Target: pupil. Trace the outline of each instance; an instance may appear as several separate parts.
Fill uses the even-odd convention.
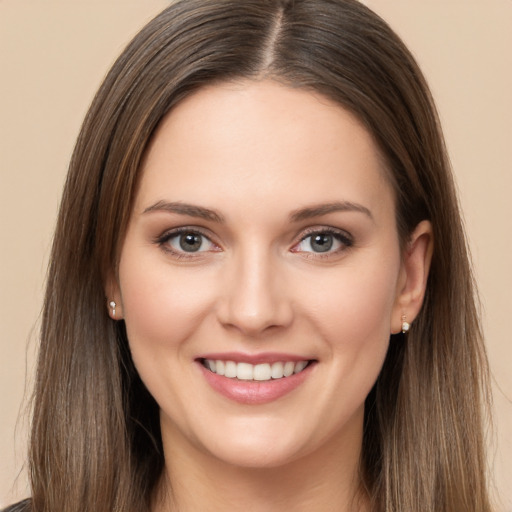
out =
[[[191,233],[180,236],[180,246],[184,251],[189,252],[195,252],[200,248],[202,243],[202,239],[201,235],[194,234]]]
[[[332,248],[333,244],[333,239],[332,235],[326,234],[319,234],[314,236],[311,242],[312,249],[316,252],[327,252]]]

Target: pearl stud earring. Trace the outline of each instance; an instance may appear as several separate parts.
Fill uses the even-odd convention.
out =
[[[406,321],[406,315],[402,315],[402,333],[404,333],[404,334],[408,332],[410,328],[410,324]]]
[[[111,301],[110,300],[109,305],[112,310],[112,316],[115,317],[116,315],[116,305],[115,301]]]

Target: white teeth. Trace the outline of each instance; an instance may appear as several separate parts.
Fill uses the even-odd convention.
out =
[[[295,362],[290,361],[284,362],[276,362],[272,364],[266,363],[253,365],[245,362],[236,363],[232,361],[215,360],[205,359],[204,366],[214,373],[231,378],[235,378],[242,380],[268,381],[272,379],[278,379],[291,376],[295,373],[299,373],[305,369],[308,364],[306,360]]]
[[[271,366],[268,364],[259,364],[254,366],[253,372],[253,376],[254,380],[263,381],[270,380],[272,376]]]
[[[216,367],[213,371],[219,375],[224,376],[225,374],[225,362],[221,360],[217,360],[216,362],[215,360],[215,367]]]
[[[252,365],[248,363],[238,363],[237,366],[237,373],[236,377],[241,380],[253,380],[253,365]]]
[[[307,361],[301,361],[297,363],[296,362],[294,369],[294,373],[298,373],[302,371],[307,365]],[[215,371],[214,369],[213,371]]]
[[[293,374],[295,366],[296,365],[292,362],[286,362],[284,365],[284,376],[287,377]]]
[[[225,364],[225,376],[231,378],[236,378],[237,376],[237,365],[235,362],[231,361],[226,361]]]
[[[284,364],[281,362],[277,362],[272,365],[271,372],[271,377],[275,379],[282,378],[284,375]]]

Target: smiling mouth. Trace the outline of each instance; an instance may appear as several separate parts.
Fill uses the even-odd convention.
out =
[[[218,375],[233,379],[248,381],[268,381],[286,378],[301,372],[315,361],[310,360],[304,360],[296,362],[290,361],[278,362],[270,363],[252,364],[245,362],[239,362],[208,359],[202,359],[201,362],[205,368]]]

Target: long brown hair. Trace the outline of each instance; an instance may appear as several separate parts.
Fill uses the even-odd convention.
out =
[[[40,512],[147,511],[164,466],[157,406],[138,376],[130,357],[123,321],[113,322],[108,316],[104,284],[106,275],[114,269],[130,214],[144,152],[160,121],[178,102],[206,84],[243,79],[271,78],[287,85],[320,92],[353,112],[365,125],[380,148],[395,192],[397,224],[402,244],[420,220],[429,219],[433,225],[435,249],[423,308],[407,336],[393,335],[385,365],[366,403],[361,479],[375,512],[450,512],[468,510],[483,512],[491,510],[487,494],[483,433],[484,408],[487,398],[487,366],[475,301],[473,281],[454,186],[435,108],[421,71],[401,41],[381,19],[356,0],[181,0],[171,5],[140,32],[117,60],[93,101],[77,141],[65,187],[52,252],[43,317],[30,450],[32,493],[31,511]]]

